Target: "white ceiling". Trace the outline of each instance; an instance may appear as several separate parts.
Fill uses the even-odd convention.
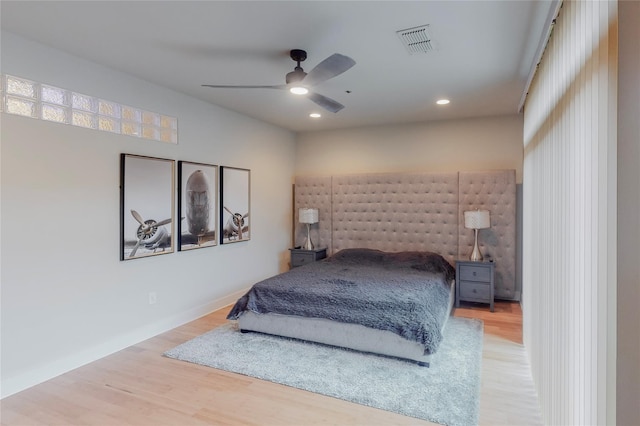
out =
[[[4,1],[0,5],[2,29],[9,31],[203,100],[294,131],[304,131],[497,115],[516,114],[531,70],[541,46],[548,17],[556,0],[466,1],[77,1]],[[306,49],[309,58],[301,65],[307,72],[329,55],[339,52],[356,60],[356,65],[343,74],[316,86],[315,91],[346,105],[339,113],[324,112],[311,101],[279,90],[203,88],[201,84],[271,85],[284,84],[285,74],[293,70],[295,64],[289,57],[289,49]],[[395,31],[428,24],[437,50],[428,53],[409,55]],[[451,99],[451,104],[440,108],[434,102],[442,97]],[[322,119],[309,119],[308,114],[315,111],[323,112]]]

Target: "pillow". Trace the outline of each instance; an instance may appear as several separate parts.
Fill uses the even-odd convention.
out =
[[[356,264],[377,264],[389,267],[400,266],[405,265],[414,269],[421,271],[443,274],[448,283],[455,278],[455,270],[451,264],[440,255],[436,253],[424,251],[410,251],[391,253],[374,249],[360,248],[353,248],[351,249],[343,249],[331,256],[328,261]]]
[[[381,263],[386,253],[379,250],[362,248],[353,248],[351,249],[344,249],[339,251],[329,258],[330,261],[348,262],[357,263]]]

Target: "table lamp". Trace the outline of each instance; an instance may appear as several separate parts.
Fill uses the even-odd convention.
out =
[[[306,250],[313,250],[314,246],[311,240],[310,235],[310,225],[313,224],[318,223],[318,209],[310,208],[299,208],[299,223],[306,224],[307,228],[307,236],[302,248]]]
[[[478,246],[478,231],[481,229],[485,229],[490,228],[490,212],[487,210],[477,210],[473,211],[464,211],[465,228],[474,229],[475,233],[475,238],[474,247],[470,257],[470,261],[482,261],[483,257]]]

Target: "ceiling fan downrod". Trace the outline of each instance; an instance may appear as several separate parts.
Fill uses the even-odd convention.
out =
[[[300,64],[302,62],[307,59],[307,52],[303,50],[299,49],[294,49],[290,51],[290,55],[291,59],[297,62],[297,66],[293,69],[295,70],[286,75],[286,84],[290,84],[297,83],[301,81],[306,77],[307,73],[303,69]]]

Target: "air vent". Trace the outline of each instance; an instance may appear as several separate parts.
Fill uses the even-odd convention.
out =
[[[435,50],[431,35],[429,32],[429,25],[425,25],[402,30],[396,32],[410,54],[425,53]]]

